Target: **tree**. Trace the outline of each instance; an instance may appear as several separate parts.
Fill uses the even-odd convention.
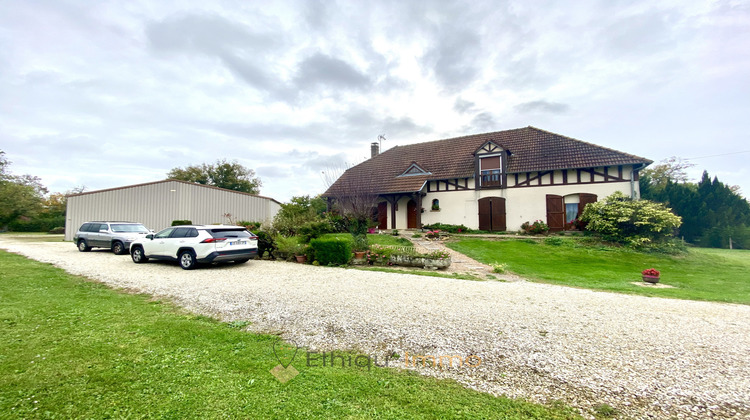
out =
[[[225,160],[218,160],[213,164],[190,165],[184,168],[174,168],[167,173],[168,178],[208,185],[253,194],[259,194],[262,183],[260,179],[255,176],[254,170],[244,167],[236,161],[229,162]]]
[[[46,188],[41,184],[41,180],[37,177],[29,175],[14,176],[7,170],[11,162],[6,159],[4,151],[0,151],[0,228],[7,230],[8,225],[22,217],[28,218],[33,216],[41,210],[43,197],[47,192]]]
[[[643,180],[644,178],[649,187],[656,190],[662,189],[668,182],[677,183],[686,183],[688,180],[686,170],[695,166],[695,164],[685,161],[678,157],[673,156],[663,160],[658,164],[644,170],[640,172]],[[641,181],[641,186],[644,184]]]
[[[374,214],[377,208],[379,195],[372,191],[369,179],[353,176],[341,168],[331,168],[323,172],[324,181],[328,187],[326,194],[333,202],[334,209],[340,213],[346,220],[348,229],[355,239],[359,236],[366,235],[368,227],[374,224]]]
[[[626,244],[637,248],[642,247],[647,247],[653,243],[661,242],[673,236],[673,232],[680,226],[681,218],[673,213],[663,204],[645,200],[633,200],[618,191],[607,197],[603,201],[587,204],[580,220],[587,223],[586,229],[602,234],[606,239]]]

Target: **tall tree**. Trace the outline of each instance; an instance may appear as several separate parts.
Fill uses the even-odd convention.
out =
[[[8,224],[17,220],[22,217],[32,217],[41,209],[43,196],[47,193],[47,189],[41,184],[41,180],[37,177],[29,175],[16,176],[11,174],[8,169],[11,162],[6,159],[4,151],[0,151],[0,229],[7,230]]]
[[[244,167],[236,161],[229,162],[226,160],[218,160],[213,164],[190,165],[184,168],[174,168],[166,175],[170,178],[228,189],[253,194],[258,194],[262,183],[260,179],[255,176],[254,170]]]

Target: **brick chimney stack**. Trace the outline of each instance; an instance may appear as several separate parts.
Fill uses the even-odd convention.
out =
[[[377,142],[372,142],[371,145],[371,158],[373,158],[379,154],[379,143]]]

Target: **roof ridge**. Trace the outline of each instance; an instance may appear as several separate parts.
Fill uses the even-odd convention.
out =
[[[624,152],[614,149],[589,142],[571,137],[546,130],[535,127],[529,125],[527,128],[535,130],[541,132],[557,136],[580,143],[606,150],[616,153],[628,156],[632,158],[643,160],[652,163],[650,159]]]

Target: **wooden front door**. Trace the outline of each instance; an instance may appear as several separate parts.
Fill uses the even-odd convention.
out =
[[[506,231],[506,207],[505,198],[499,197],[486,197],[478,200],[479,212],[479,229],[487,231]]]
[[[413,200],[409,200],[407,204],[407,228],[412,229],[417,229],[417,203]]]
[[[387,202],[378,203],[377,211],[378,229],[387,229]]]
[[[565,224],[565,209],[563,197],[556,195],[546,195],[547,223],[551,231],[560,231],[564,230]]]

